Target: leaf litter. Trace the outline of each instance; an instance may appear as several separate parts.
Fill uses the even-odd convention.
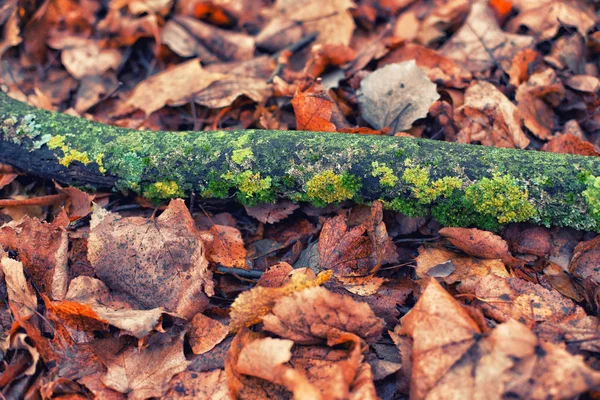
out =
[[[469,227],[443,228],[429,217],[412,218],[385,209],[379,201],[369,206],[342,203],[322,208],[288,201],[242,208],[225,199],[215,202],[173,200],[160,204],[36,180],[1,165],[0,261],[1,393],[4,398],[330,399],[459,398],[595,398],[600,388],[600,289],[598,237],[594,233],[514,223],[495,233]],[[12,96],[35,106],[125,127],[160,130],[250,129],[256,128],[328,131],[344,134],[393,134],[492,146],[599,156],[598,3],[580,0],[330,1],[127,1],[51,0],[37,4],[10,0],[0,6],[0,84]]]

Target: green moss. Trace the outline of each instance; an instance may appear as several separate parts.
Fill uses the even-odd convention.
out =
[[[207,189],[202,192],[202,197],[207,198],[216,198],[221,199],[225,198],[229,196],[229,191],[232,186],[231,183],[223,179],[217,179],[211,178],[208,182]]]
[[[413,199],[414,200],[406,199],[401,197],[397,197],[390,201],[382,200],[382,204],[385,209],[393,210],[393,211],[401,213],[410,217],[423,217],[428,215],[428,211],[427,207]]]
[[[588,213],[595,219],[600,221],[600,177],[596,177],[592,175],[587,177],[586,184],[586,189],[582,193],[582,194],[586,201],[588,208]]]
[[[487,178],[483,178],[474,184],[468,187],[465,191],[466,200],[473,206],[476,211],[482,214],[494,217],[498,222],[502,224],[510,222],[521,222],[526,221],[535,216],[536,212],[534,207],[529,201],[527,189],[521,188],[516,178],[509,175],[503,175],[495,174],[491,179]]]
[[[373,162],[372,165],[373,169],[372,174],[373,177],[380,177],[379,182],[382,186],[395,187],[399,179],[394,175],[394,171],[389,167],[384,165],[381,165],[377,162]]]
[[[154,201],[159,201],[178,197],[182,197],[184,194],[177,183],[174,181],[160,181],[162,182],[157,182],[150,185],[145,189],[143,195],[145,197]]]
[[[234,163],[238,164],[242,164],[245,160],[249,160],[253,159],[253,152],[251,148],[242,148],[244,149],[239,149],[233,150],[231,158]]]
[[[350,199],[360,190],[361,185],[359,180],[350,174],[346,173],[340,175],[336,174],[331,170],[328,170],[313,176],[306,184],[307,199],[317,206],[323,206],[327,204],[338,202]]]
[[[433,206],[431,210],[431,216],[443,226],[470,227],[478,227],[481,229],[492,231],[498,231],[503,226],[493,217],[482,214],[476,211],[471,204],[467,200],[463,192],[459,190],[455,190],[451,195],[446,198],[442,199]]]

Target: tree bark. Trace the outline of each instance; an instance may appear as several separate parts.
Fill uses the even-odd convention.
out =
[[[431,214],[445,226],[474,226],[486,229],[497,229],[510,222],[531,222],[548,226],[567,226],[579,229],[600,231],[598,196],[600,192],[600,162],[598,158],[460,144],[412,138],[318,132],[254,130],[199,132],[162,132],[138,131],[105,125],[59,113],[36,109],[0,93],[0,161],[30,174],[93,190],[108,189],[134,192],[156,200],[178,197],[193,192],[204,198],[236,197],[242,203],[251,205],[283,199],[307,201],[320,206],[347,200],[363,203],[381,199],[386,207],[414,216]]]

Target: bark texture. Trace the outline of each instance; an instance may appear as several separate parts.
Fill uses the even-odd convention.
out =
[[[531,222],[548,226],[569,226],[574,228],[600,231],[600,172],[599,158],[458,144],[420,139],[316,132],[255,130],[199,132],[158,132],[129,130],[30,107],[0,93],[0,161],[31,174],[86,188],[132,191],[155,200],[177,197],[193,192],[205,198],[222,198],[234,196],[242,203],[251,205],[283,199],[310,202],[318,206],[348,200],[365,203],[380,199],[389,208],[414,216],[432,214],[441,224],[449,226],[472,226],[495,230],[510,222]]]

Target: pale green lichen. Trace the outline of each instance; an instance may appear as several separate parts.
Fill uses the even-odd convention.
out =
[[[154,201],[158,201],[180,197],[182,197],[184,194],[178,184],[174,181],[161,181],[152,184],[147,187],[143,194],[145,197]]]
[[[253,159],[253,152],[251,148],[242,148],[244,149],[239,149],[233,150],[231,158],[233,162],[234,162],[241,165],[244,161]]]
[[[361,185],[357,178],[347,173],[344,173],[340,175],[336,174],[331,170],[327,170],[323,172],[315,175],[306,183],[306,191],[308,200],[319,206],[351,199],[359,190]]]
[[[495,217],[500,224],[511,222],[522,222],[530,219],[536,214],[534,206],[529,201],[528,190],[520,186],[518,181],[514,177],[507,175],[494,174],[492,178],[483,178],[474,184],[466,188],[465,193],[465,198],[474,208],[478,213]]]
[[[394,175],[394,171],[389,167],[381,164],[377,162],[373,162],[372,165],[373,169],[372,174],[373,177],[379,177],[379,183],[383,186],[394,187],[397,183],[399,179]]]
[[[592,175],[588,175],[586,179],[586,189],[582,193],[582,194],[586,201],[588,208],[588,212],[591,216],[597,220],[600,220],[600,177],[596,177]]]

